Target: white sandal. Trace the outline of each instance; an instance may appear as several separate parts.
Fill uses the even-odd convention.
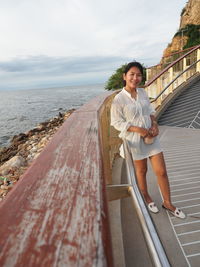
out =
[[[167,208],[163,205],[162,206],[162,207],[172,214],[174,216],[181,219],[185,219],[186,217],[186,216],[180,209],[176,208],[175,211],[173,211]]]
[[[159,211],[159,210],[155,203],[153,202],[149,203],[148,204],[148,209],[153,213],[158,213]]]

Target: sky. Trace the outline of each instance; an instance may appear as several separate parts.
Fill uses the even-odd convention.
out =
[[[1,35],[0,48],[0,90],[19,89],[27,89],[57,87],[72,85],[81,85],[101,83],[105,83],[108,79],[120,66],[133,60],[137,60],[146,66],[150,66],[158,64],[162,56],[163,51],[171,41],[173,36],[179,28],[181,12],[187,1],[183,0],[64,0],[0,0],[0,31]]]

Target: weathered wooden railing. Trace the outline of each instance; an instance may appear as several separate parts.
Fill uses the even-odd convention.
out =
[[[109,106],[113,97],[113,92],[104,94],[94,99],[73,113],[66,121],[55,135],[47,146],[26,172],[17,184],[0,204],[0,267],[63,266],[113,266],[107,206],[105,185],[112,182],[111,174],[112,160],[119,144],[116,133],[110,134],[108,124]]]
[[[114,160],[116,156],[119,152],[119,147],[122,142],[122,141],[119,137],[118,138],[119,132],[114,129],[115,128],[110,126],[110,110],[112,101],[114,97],[118,92],[117,90],[116,92],[112,92],[105,100],[103,105],[102,106],[99,111],[99,116],[101,127],[100,126],[101,132],[101,136],[102,144],[104,168],[103,171],[104,171],[104,175],[106,178],[106,183],[108,184],[112,184],[112,167]]]
[[[146,90],[150,98],[154,99],[154,103],[155,107],[156,107],[160,106],[162,102],[166,97],[168,95],[174,91],[177,87],[181,85],[194,75],[200,72],[200,45],[194,48],[187,53],[182,56],[169,65],[151,80],[146,83]]]

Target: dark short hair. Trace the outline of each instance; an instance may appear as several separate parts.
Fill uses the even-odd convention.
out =
[[[133,62],[129,62],[125,67],[125,68],[123,72],[124,74],[128,74],[126,73],[133,67],[137,67],[140,71],[143,77],[143,71],[144,73],[143,69],[144,69],[142,65],[141,64],[141,63],[134,61]],[[123,85],[126,86],[126,82],[127,81],[123,80]]]
[[[142,67],[141,63],[134,61],[133,62],[129,62],[126,66],[124,70],[125,75],[132,67],[137,67],[140,71],[143,76],[143,65]]]

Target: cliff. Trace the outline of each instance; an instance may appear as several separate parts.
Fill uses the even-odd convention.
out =
[[[183,8],[181,17],[180,22],[180,29],[184,28],[189,24],[200,25],[200,0],[191,0],[186,4],[185,8]]]
[[[196,40],[196,42],[194,42],[194,45],[198,44],[200,40],[199,33],[200,27],[200,0],[189,0],[186,5],[182,10],[180,20],[180,24],[178,32],[176,33],[171,42],[165,50],[164,49],[163,57],[165,57],[174,52],[182,50],[186,45],[189,46],[187,47],[192,46],[192,43],[188,45],[188,41],[191,36],[191,31],[196,31],[197,38],[196,39],[199,37],[199,40]]]

